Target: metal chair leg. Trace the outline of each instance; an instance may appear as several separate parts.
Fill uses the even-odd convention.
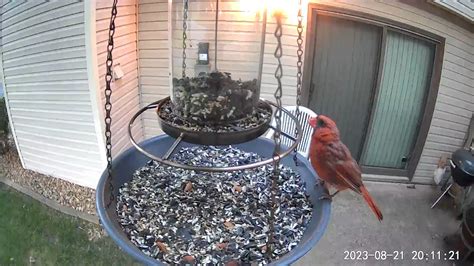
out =
[[[438,203],[444,196],[447,192],[448,194],[449,189],[453,186],[453,183],[451,183],[438,198],[433,204],[431,207],[431,209],[435,207]]]

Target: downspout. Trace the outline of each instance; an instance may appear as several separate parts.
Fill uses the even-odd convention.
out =
[[[140,59],[139,37],[139,0],[135,0],[136,6],[135,10],[136,18],[136,47],[137,69],[138,90],[139,102],[139,106],[140,108],[144,106],[145,106],[145,104],[143,100],[142,85],[141,80]],[[142,131],[141,129],[141,139],[145,139],[145,124],[144,120],[142,115],[140,118]]]
[[[174,101],[173,86],[173,45],[172,47],[173,39],[173,28],[172,23],[173,15],[172,17],[173,11],[173,2],[172,0],[168,0],[168,7],[167,14],[168,22],[167,20],[168,36],[168,51],[169,59],[168,64],[169,70],[168,68],[169,82],[169,94],[171,98],[172,101]]]
[[[86,50],[87,72],[89,92],[95,129],[97,138],[97,142],[101,160],[101,164],[104,169],[107,166],[105,144],[105,127],[104,116],[102,109],[103,104],[100,95],[101,95],[99,77],[97,54],[96,33],[96,0],[84,0],[85,32],[85,46]],[[98,175],[97,180],[100,179]]]

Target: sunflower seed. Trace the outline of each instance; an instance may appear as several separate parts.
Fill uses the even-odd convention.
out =
[[[196,265],[223,265],[235,263],[261,265],[277,259],[296,247],[304,233],[312,214],[312,207],[299,174],[287,167],[281,167],[281,174],[278,180],[277,199],[279,206],[275,209],[274,232],[275,241],[269,258],[266,255],[268,241],[272,168],[270,164],[251,170],[223,173],[208,173],[191,171],[165,166],[151,161],[135,172],[131,181],[123,185],[119,190],[117,209],[118,220],[127,236],[143,253],[156,259],[170,264],[183,265],[189,264]],[[229,166],[242,165],[261,160],[260,156],[231,147],[195,146],[181,149],[170,158],[174,161],[191,165],[208,166]]]

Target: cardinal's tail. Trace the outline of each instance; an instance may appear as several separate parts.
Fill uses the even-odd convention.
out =
[[[381,221],[383,220],[383,216],[380,210],[376,204],[375,203],[373,199],[370,195],[366,188],[362,185],[360,188],[362,196],[367,203],[370,208],[374,213],[377,217],[379,221]]]

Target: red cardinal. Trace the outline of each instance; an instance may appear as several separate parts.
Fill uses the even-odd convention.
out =
[[[361,194],[371,209],[380,221],[383,219],[383,215],[377,206],[362,182],[361,175],[361,171],[357,163],[352,157],[350,152],[346,146],[341,142],[338,129],[334,121],[324,115],[320,115],[309,119],[309,123],[314,129],[310,149],[310,155],[311,163],[322,180],[323,180],[337,189],[337,191],[329,197],[332,197],[340,191],[350,188],[357,193]]]

